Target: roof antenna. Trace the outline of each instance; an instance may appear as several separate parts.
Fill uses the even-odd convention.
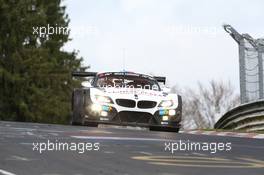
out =
[[[125,61],[126,53],[126,49],[124,48],[122,49],[123,55],[123,70],[125,73]]]
[[[123,60],[123,83],[122,87],[125,83],[125,76],[126,72],[125,67],[125,55],[126,57],[125,52],[126,51],[125,48],[122,48]]]

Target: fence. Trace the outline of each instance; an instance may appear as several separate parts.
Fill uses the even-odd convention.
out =
[[[229,33],[232,38],[238,43],[239,47],[239,60],[240,82],[240,90],[241,104],[254,101],[261,99],[264,99],[264,88],[263,69],[264,47],[264,39],[256,39],[252,38],[249,34],[241,34],[236,31],[232,26],[228,25],[224,25],[223,28],[224,26],[225,31]]]
[[[239,48],[239,60],[240,82],[240,91],[241,105],[229,111],[220,118],[217,122],[214,127],[217,129],[230,129],[234,130],[257,131],[264,131],[264,78],[263,73],[264,45],[264,39],[256,39],[252,38],[249,34],[241,34],[236,31],[232,26],[228,25],[224,25],[223,27],[238,44]]]

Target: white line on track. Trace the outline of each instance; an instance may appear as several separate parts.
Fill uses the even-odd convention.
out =
[[[54,136],[58,136],[60,134],[54,133],[47,133],[50,135]]]
[[[264,134],[260,134],[258,135],[253,137],[253,138],[260,139],[264,139]]]
[[[5,175],[15,175],[15,174],[2,169],[0,169],[0,174]]]
[[[26,134],[29,135],[33,136],[34,134],[32,132],[28,131],[27,130]]]
[[[120,140],[135,141],[172,141],[177,142],[180,140],[172,140],[166,139],[150,138],[139,138],[123,137],[105,137],[101,136],[103,137],[99,136],[71,136],[71,137],[79,139],[86,139],[101,140]]]
[[[17,156],[13,155],[15,156],[10,156],[12,157],[5,159],[8,160],[21,161],[30,161],[34,159],[29,159],[25,157]]]
[[[112,132],[101,130],[90,130],[92,131],[86,130],[80,130],[80,132],[87,133],[93,133],[97,134],[95,133],[104,134],[111,134]]]
[[[206,156],[206,154],[196,153],[197,152],[192,152],[193,155],[202,156]]]
[[[146,155],[149,155],[150,156],[154,154],[148,152],[140,151],[139,153]]]
[[[14,127],[10,127],[9,129],[22,130],[24,130],[33,131],[37,129],[28,128]]]
[[[110,151],[104,151],[105,154],[114,154],[116,152]]]
[[[29,143],[23,142],[18,144],[25,145],[33,145],[33,143]]]
[[[66,131],[56,130],[52,130],[42,129],[38,129],[38,131],[47,132],[60,133],[64,133]]]
[[[15,127],[4,127],[0,126],[0,128],[6,128],[16,130],[22,130],[30,132],[36,131],[47,132],[51,132],[62,133],[66,131],[56,130],[42,129],[31,128],[27,128]]]

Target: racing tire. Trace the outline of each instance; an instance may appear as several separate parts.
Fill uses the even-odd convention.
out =
[[[84,124],[83,119],[84,117],[83,112],[84,114],[83,109],[84,104],[83,95],[83,90],[81,89],[78,89],[74,90],[72,97],[72,116],[71,125],[82,125]]]

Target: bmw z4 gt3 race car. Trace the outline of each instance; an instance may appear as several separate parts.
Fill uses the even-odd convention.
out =
[[[82,83],[82,87],[74,89],[72,96],[72,106],[73,114],[71,123],[74,125],[83,125],[96,126],[99,124],[127,125],[149,127],[150,129],[154,129],[179,132],[182,113],[182,100],[180,95],[169,93],[167,88],[161,88],[161,83],[165,84],[166,78],[164,77],[157,77],[131,72],[107,72],[103,73],[87,72],[73,72],[71,76],[87,78]]]

